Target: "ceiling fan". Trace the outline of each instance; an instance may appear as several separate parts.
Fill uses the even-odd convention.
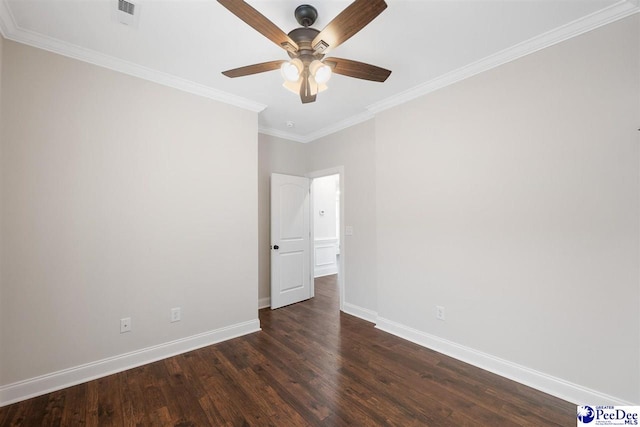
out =
[[[306,4],[298,6],[295,11],[296,20],[302,27],[293,30],[287,34],[243,0],[217,0],[227,9],[250,26],[288,52],[291,61],[277,60],[246,66],[225,71],[221,74],[232,78],[250,75],[280,69],[285,79],[284,86],[300,95],[302,103],[315,102],[317,93],[327,88],[325,83],[333,73],[360,79],[384,82],[392,72],[380,67],[352,60],[332,57],[324,58],[327,52],[343,43],[367,25],[383,11],[387,6],[384,0],[356,0],[340,13],[321,32],[311,27],[317,18],[317,10],[312,6]]]

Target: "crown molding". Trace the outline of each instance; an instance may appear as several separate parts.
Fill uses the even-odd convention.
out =
[[[266,105],[200,84],[195,82],[162,72],[78,46],[45,36],[39,33],[23,29],[17,26],[6,0],[1,0],[0,5],[0,31],[4,38],[85,62],[176,89],[248,110],[259,113],[267,107]]]
[[[622,0],[608,7],[547,32],[465,66],[366,107],[366,112],[351,117],[307,135],[299,135],[261,127],[260,132],[266,134],[298,142],[307,143],[339,131],[372,118],[378,113],[402,104],[488,70],[492,69],[530,54],[559,43],[634,14],[640,12],[640,0]]]
[[[279,138],[295,142],[304,143],[310,142],[303,136],[292,133],[270,128],[259,127],[258,130],[259,133]]]
[[[365,111],[358,114],[347,118],[329,126],[312,133],[306,135],[306,142],[311,142],[326,136],[364,122],[374,118],[375,116],[373,112],[369,111]]]
[[[312,142],[323,137],[337,132],[374,118],[375,117],[373,113],[369,111],[366,111],[359,114],[355,115],[314,132],[305,135],[301,135],[268,128],[259,127],[259,132],[268,135],[302,143],[307,143]]]
[[[640,0],[622,0],[606,8],[559,27],[465,66],[378,102],[368,106],[367,110],[374,114],[402,104],[460,81],[551,46],[631,15],[640,12]]]
[[[366,111],[309,134],[301,135],[269,128],[259,128],[260,133],[302,143],[308,143],[373,118],[377,113],[402,104],[429,93],[504,64],[631,15],[640,12],[640,0],[621,0],[613,5],[511,47],[407,90],[365,107]],[[0,0],[0,33],[7,39],[39,48],[163,85],[245,109],[259,113],[267,107],[266,105],[175,76],[60,41],[18,27],[6,0]]]

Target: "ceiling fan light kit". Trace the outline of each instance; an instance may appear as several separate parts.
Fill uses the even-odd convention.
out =
[[[287,52],[291,61],[272,61],[224,71],[224,75],[233,78],[275,70],[279,68],[284,79],[284,87],[300,95],[302,103],[315,102],[317,93],[327,89],[325,84],[333,73],[355,78],[384,83],[392,71],[376,66],[342,58],[324,58],[327,52],[343,43],[363,28],[382,12],[387,6],[384,0],[356,0],[339,14],[321,31],[311,27],[317,19],[317,11],[313,6],[304,4],[297,7],[294,14],[295,18],[302,27],[293,30],[286,34],[254,8],[242,0],[217,0],[227,9]]]
[[[314,60],[309,66],[309,69],[313,77],[315,78],[316,82],[320,84],[325,83],[331,78],[332,72],[331,67],[325,64],[318,60]]]
[[[304,82],[303,75],[305,70],[305,66],[299,58],[295,58],[288,62],[284,62],[281,67],[281,72],[285,80],[283,86],[295,94],[299,94],[301,86]],[[307,66],[309,75],[308,77],[310,94],[314,95],[327,89],[326,82],[331,78],[331,67],[318,60],[314,60]]]
[[[301,60],[297,58],[287,62],[283,62],[281,67],[281,71],[282,75],[286,81],[291,82],[297,82],[300,78],[302,72],[304,68],[304,66]]]

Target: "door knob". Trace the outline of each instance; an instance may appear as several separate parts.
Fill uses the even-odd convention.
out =
[[[278,245],[274,245],[273,248],[273,249],[278,250],[279,248],[279,246]]]

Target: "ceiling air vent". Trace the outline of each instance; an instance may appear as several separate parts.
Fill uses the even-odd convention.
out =
[[[137,28],[139,16],[140,12],[138,4],[134,2],[123,0],[117,0],[117,8],[114,8],[115,16],[115,20],[120,23],[132,27]]]
[[[118,10],[122,12],[126,13],[130,15],[134,15],[135,8],[135,4],[129,2],[124,0],[118,0]]]

